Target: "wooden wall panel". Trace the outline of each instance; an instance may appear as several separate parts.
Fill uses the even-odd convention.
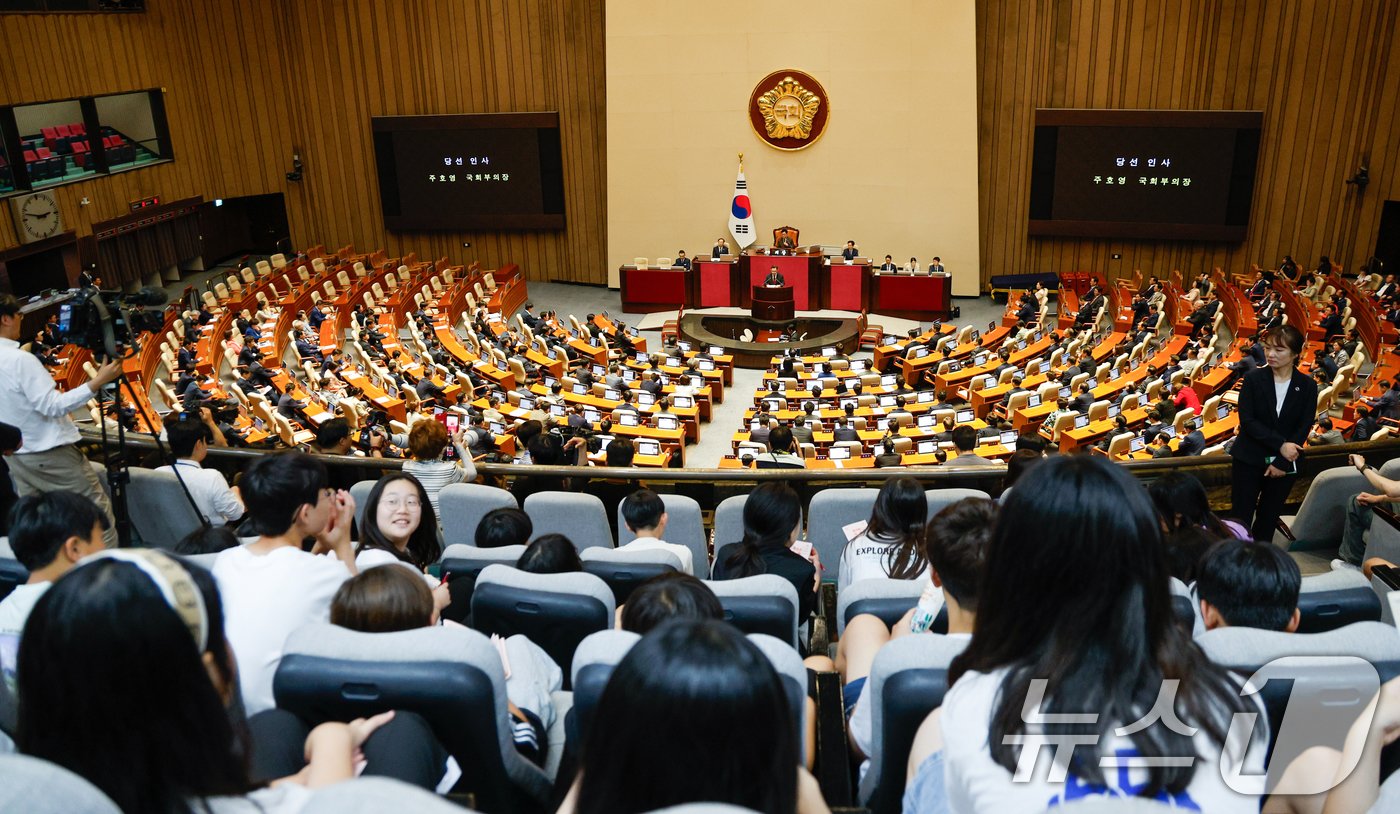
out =
[[[161,0],[139,15],[0,15],[0,37],[9,64],[45,68],[0,73],[0,104],[164,86],[176,162],[57,188],[66,222],[82,236],[91,232],[90,224],[125,213],[128,200],[159,194],[167,199],[285,193],[294,244],[383,248],[391,253],[481,261],[486,267],[517,261],[531,278],[606,282],[603,0],[354,0],[255,1]],[[558,110],[564,155],[567,229],[555,232],[386,233],[380,213],[369,120],[374,115]],[[306,165],[302,183],[285,181],[295,150]],[[9,218],[0,215],[0,249],[17,241]]]
[[[988,0],[978,3],[980,174],[980,210],[983,274],[1092,270],[1116,276],[1214,267],[1241,270],[1253,262],[1276,264],[1285,252],[1304,264],[1325,253],[1353,270],[1372,252],[1383,201],[1400,197],[1400,177],[1394,170],[1400,143],[1400,116],[1397,111],[1400,68],[1391,54],[1400,53],[1400,1],[1387,0]],[[1027,237],[1026,233],[1034,109],[1040,107],[1211,109],[1260,109],[1265,119],[1250,227],[1246,239],[1238,244]],[[1342,182],[1354,172],[1362,153],[1369,153],[1372,183],[1363,196]]]

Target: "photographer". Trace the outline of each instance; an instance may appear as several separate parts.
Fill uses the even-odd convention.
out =
[[[58,392],[54,381],[37,358],[19,348],[22,318],[17,300],[10,294],[0,294],[0,413],[19,428],[25,444],[7,460],[19,496],[64,489],[84,494],[98,504],[108,516],[109,526],[104,535],[108,547],[115,547],[117,543],[114,518],[108,498],[89,463],[76,446],[80,434],[68,414],[90,400],[107,384],[116,380],[122,373],[121,361],[109,361],[97,369],[97,375],[86,384],[66,392]]]

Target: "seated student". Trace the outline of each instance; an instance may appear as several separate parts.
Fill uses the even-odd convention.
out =
[[[893,437],[886,436],[881,442],[881,446],[882,452],[875,457],[875,463],[877,468],[893,467],[902,465],[902,455],[896,451]]]
[[[800,499],[792,488],[781,482],[765,482],[749,493],[743,509],[744,539],[719,546],[716,554],[713,572],[714,580],[736,579],[766,573],[773,573],[789,581],[796,590],[799,602],[798,615],[799,625],[805,622],[814,609],[820,582],[820,563],[814,548],[807,558],[791,550],[801,531],[802,516]]]
[[[1157,511],[1162,531],[1168,534],[1185,527],[1194,527],[1206,530],[1215,540],[1230,537],[1249,540],[1249,531],[1235,521],[1217,516],[1210,510],[1208,497],[1201,481],[1189,473],[1173,471],[1152,481],[1147,489]]]
[[[189,417],[164,424],[168,441],[176,464],[157,467],[157,472],[172,472],[180,477],[200,512],[210,524],[219,525],[236,521],[243,516],[245,510],[237,487],[230,487],[222,472],[212,469],[203,469],[202,464],[208,453],[208,445],[227,446],[223,435],[214,422],[211,412],[206,408],[199,408],[200,417]]]
[[[928,506],[924,486],[912,477],[888,478],[879,490],[869,520],[843,527],[847,542],[841,553],[838,581],[838,593],[855,582],[867,579],[895,579],[922,580],[928,577],[928,565],[923,549]]]
[[[272,744],[258,737],[252,749],[230,709],[239,673],[226,637],[220,594],[208,572],[156,550],[126,549],[90,557],[55,584],[34,609],[18,661],[19,750],[58,765],[88,780],[125,812],[241,811],[294,812],[305,806],[311,790],[355,777],[355,753],[363,752],[369,774],[386,774],[409,781],[422,772],[404,757],[432,735],[421,716],[388,712],[371,718],[321,724],[281,751],[297,758],[285,778],[249,776],[249,755],[257,762]],[[275,710],[251,720],[249,729],[261,736],[279,713]],[[95,675],[104,677],[100,692],[91,684]]]
[[[517,569],[530,573],[543,574],[552,574],[581,572],[583,567],[576,548],[570,539],[561,534],[544,534],[530,543],[515,565]]]
[[[584,486],[582,491],[599,498],[607,515],[614,542],[618,537],[617,518],[617,510],[627,496],[639,489],[643,488],[643,483],[636,479],[610,478],[592,478]],[[623,438],[614,438],[605,451],[606,467],[632,467],[635,456],[635,445],[631,439]]]
[[[86,556],[105,549],[104,534],[109,525],[106,513],[88,498],[77,493],[59,490],[31,495],[19,499],[10,513],[9,542],[15,557],[29,572],[27,583],[16,587],[0,604],[0,653],[9,648],[5,640],[11,637],[18,639],[34,606],[55,581]]]
[[[429,565],[438,561],[443,553],[437,534],[437,517],[422,485],[410,474],[401,471],[388,473],[377,481],[367,497],[356,552],[357,571],[388,564],[404,564],[422,576]],[[429,577],[429,585],[436,585],[437,581]]]
[[[1291,556],[1273,544],[1229,538],[1216,543],[1202,557],[1196,574],[1195,593],[1199,599],[1202,620],[1207,630],[1230,626],[1289,632],[1295,632],[1301,619],[1298,602],[1301,586],[1301,576],[1298,564]]]
[[[439,627],[439,612],[431,592],[423,582],[404,569],[388,568],[371,568],[346,581],[336,593],[330,611],[331,624],[371,634]],[[556,716],[551,693],[562,688],[562,671],[548,654],[518,633],[504,640],[509,662],[506,678],[509,716],[516,750],[535,763],[542,765],[547,749],[547,733]],[[448,791],[462,773],[453,758],[446,758],[447,771],[436,785],[439,791]]]
[[[446,460],[442,457],[449,442],[449,437],[444,425],[436,420],[422,420],[412,425],[408,435],[408,445],[409,459],[404,462],[402,470],[416,478],[429,499],[435,518],[440,516],[439,497],[442,488],[452,483],[473,482],[478,475],[463,431],[459,429],[450,439],[457,456],[457,461]]]
[[[671,552],[680,560],[682,573],[694,575],[693,553],[685,546],[667,543],[662,538],[669,518],[662,497],[649,489],[639,489],[628,496],[621,504],[623,520],[629,530],[636,534],[636,539],[617,548],[620,550],[645,550],[658,549]]]
[[[951,432],[950,436],[955,448],[956,453],[955,457],[949,460],[946,465],[951,466],[1000,466],[999,462],[989,458],[985,458],[976,454],[977,440],[977,432],[971,425],[957,425]]]
[[[687,574],[667,572],[648,579],[637,586],[629,596],[627,603],[620,607],[619,629],[644,635],[665,622],[676,619],[722,621],[724,608],[713,592],[699,579]]]
[[[779,426],[772,429],[768,438],[769,453],[757,455],[757,468],[806,468],[806,462],[798,453],[797,445],[793,438],[791,430],[783,426]]]
[[[241,482],[250,518],[261,535],[254,543],[220,552],[212,570],[228,612],[228,638],[241,672],[244,704],[250,714],[274,707],[272,681],[287,635],[306,622],[326,621],[332,596],[342,583],[356,572],[351,531],[355,505],[349,493],[329,490],[325,465],[301,452],[260,457],[246,472]],[[316,538],[311,553],[301,549],[307,537]]]
[[[998,575],[979,584],[976,630],[968,648],[950,665],[948,695],[919,730],[910,757],[910,783],[905,793],[904,811],[1039,811],[1074,799],[1156,790],[1155,797],[1179,808],[1215,812],[1258,812],[1258,796],[1234,791],[1222,779],[1235,773],[1262,775],[1266,739],[1243,742],[1226,734],[1234,713],[1262,713],[1256,702],[1241,698],[1239,684],[1227,671],[1209,661],[1174,619],[1157,518],[1144,488],[1123,469],[1094,455],[1057,456],[1030,470],[1004,506],[987,550],[986,573]],[[1074,757],[1064,778],[1046,776],[1045,738],[1074,738]],[[1039,725],[1030,733],[1021,713],[1030,703],[1050,714],[1094,714],[1089,723]],[[1170,726],[1151,711],[1166,679],[1190,676],[1175,689],[1175,708],[1182,723]],[[1012,780],[1019,758],[1037,762],[1041,768],[1023,782]],[[1188,765],[1158,761],[1158,757],[1195,756]],[[1121,757],[1135,757],[1143,768],[1119,769]],[[1074,574],[1074,579],[1047,578],[1051,574]],[[1035,734],[1019,749],[1016,739]]]
[[[528,544],[533,532],[532,522],[528,515],[516,508],[497,508],[484,515],[474,532],[473,545],[479,548],[492,548]]]
[[[519,475],[514,478],[510,490],[519,505],[523,505],[527,497],[538,492],[551,491],[565,491],[567,487],[565,478],[556,476]],[[529,441],[528,449],[532,466],[557,466],[564,465],[564,450],[559,438],[549,433],[542,433]]]
[[[892,639],[916,632],[915,627],[925,630],[941,606],[948,611],[948,637],[971,637],[977,608],[977,587],[983,573],[987,547],[997,520],[997,504],[987,499],[965,498],[941,510],[930,522],[921,554],[926,560],[931,581],[919,603],[891,628],[873,614],[859,614],[850,621],[838,645],[836,668],[845,682],[844,696],[851,745],[860,756],[870,755],[873,748],[873,722],[870,698],[862,692],[875,657],[881,647]]]
[[[801,764],[800,744],[790,705],[781,682],[767,657],[735,628],[718,620],[672,619],[644,636],[617,665],[598,703],[595,719],[609,724],[590,726],[584,738],[579,772],[560,809],[561,814],[621,814],[651,811],[691,802],[723,803],[757,811],[808,814],[828,811],[816,781]],[[658,730],[685,734],[658,750],[653,736]]]
[[[171,552],[183,556],[205,554],[215,554],[241,544],[234,529],[229,526],[205,526],[191,532],[175,544]]]

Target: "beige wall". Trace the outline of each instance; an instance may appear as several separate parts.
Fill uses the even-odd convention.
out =
[[[606,5],[608,222],[610,284],[617,285],[617,266],[637,256],[672,256],[678,248],[701,253],[726,231],[738,151],[742,151],[759,235],[787,222],[801,228],[803,243],[840,243],[854,238],[865,254],[928,261],[936,253],[954,275],[955,294],[975,294],[978,287],[977,103],[974,0],[880,0],[873,2],[715,0],[693,3],[609,0]],[[783,152],[767,146],[752,132],[746,112],[750,92],[766,74],[786,67],[805,71],[821,82],[830,98],[830,121],[820,141],[799,152]]]

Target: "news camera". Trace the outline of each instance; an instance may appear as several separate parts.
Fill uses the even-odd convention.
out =
[[[143,332],[160,330],[165,323],[161,310],[145,310],[146,306],[164,306],[169,296],[159,288],[147,287],[131,294],[115,291],[103,291],[90,284],[76,290],[72,297],[59,305],[58,330],[61,340],[113,359],[120,358],[138,349],[137,336]]]

